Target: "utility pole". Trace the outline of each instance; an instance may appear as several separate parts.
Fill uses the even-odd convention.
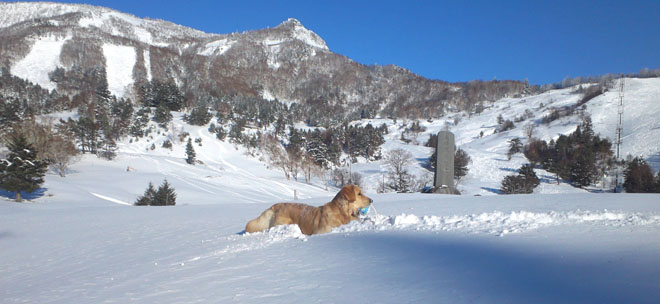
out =
[[[616,161],[618,164],[621,160],[620,155],[620,148],[622,141],[623,120],[624,102],[624,96],[625,78],[620,78],[619,91],[618,114],[618,118],[616,132],[616,139],[615,143],[616,147]],[[616,171],[615,192],[619,192],[619,186],[620,184],[619,177],[620,167]]]
[[[624,102],[624,93],[625,79],[621,78],[620,82],[619,91],[618,115],[618,122],[616,132],[616,159],[619,160],[620,158],[620,146],[622,142],[623,117],[624,105],[623,100]]]

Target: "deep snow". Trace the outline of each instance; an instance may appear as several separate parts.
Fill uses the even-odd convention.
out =
[[[259,303],[319,302],[324,303],[439,303],[654,303],[660,295],[660,242],[657,237],[660,226],[659,195],[573,194],[466,197],[414,194],[373,194],[382,223],[373,213],[362,223],[355,222],[325,235],[304,236],[296,226],[281,226],[264,233],[239,234],[247,220],[259,214],[268,204],[228,204],[164,207],[131,207],[98,201],[83,207],[65,202],[22,204],[0,202],[0,208],[0,298],[2,303],[97,303],[101,302],[178,303]],[[326,198],[304,200],[312,204],[322,204]]]

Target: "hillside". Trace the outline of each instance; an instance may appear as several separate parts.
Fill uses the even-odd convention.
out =
[[[281,170],[268,167],[261,152],[219,140],[208,129],[209,125],[217,122],[215,118],[203,126],[190,126],[182,120],[183,113],[177,113],[168,131],[162,130],[138,141],[131,137],[119,142],[119,157],[113,161],[102,160],[92,155],[86,155],[72,166],[70,175],[62,179],[51,172],[46,179],[47,196],[37,199],[47,201],[60,195],[97,200],[93,193],[131,204],[143,192],[148,182],[159,183],[166,177],[178,190],[182,204],[206,204],[239,202],[269,202],[294,198],[294,190],[298,198],[309,198],[328,195],[333,192],[332,181],[327,182],[331,188],[326,192],[326,181],[316,177],[306,184],[302,178],[287,180]],[[411,152],[416,160],[408,169],[418,178],[423,178],[430,183],[433,176],[425,164],[433,149],[424,146],[428,136],[446,128],[455,133],[457,146],[465,150],[472,158],[468,174],[459,184],[458,189],[466,195],[495,195],[503,177],[510,174],[527,161],[522,154],[515,154],[511,160],[507,160],[508,139],[519,137],[526,141],[523,129],[526,124],[535,124],[534,137],[548,140],[573,131],[580,122],[578,112],[546,124],[541,123],[542,118],[552,112],[553,108],[574,104],[582,96],[573,92],[576,88],[567,88],[529,97],[504,99],[487,105],[484,111],[470,117],[463,113],[454,113],[443,119],[419,122],[427,129],[417,135],[409,144],[400,140],[401,134],[411,121],[384,119],[370,119],[353,122],[357,124],[387,125],[389,131],[381,148],[383,155],[394,149],[401,148]],[[656,119],[660,113],[655,97],[660,91],[660,79],[636,79],[626,78],[626,103],[621,155],[644,156],[658,171],[660,148],[652,138],[660,138],[660,128]],[[611,110],[618,103],[618,92],[609,91],[587,102],[586,110],[593,118],[595,131],[607,138],[614,138],[617,113]],[[363,175],[362,186],[374,194],[388,170],[382,160],[370,161],[358,157],[358,163],[352,164],[351,169]],[[580,193],[586,192],[563,181],[557,184],[554,174],[537,169],[541,184],[534,193]],[[195,166],[185,164],[185,142],[175,140],[184,132],[190,133],[190,138],[201,140],[201,145],[194,144],[197,157],[202,163]],[[501,114],[507,119],[522,116],[528,108],[534,116],[515,123],[515,129],[494,134],[497,127],[496,117]],[[613,181],[610,177],[593,186],[592,190],[611,189]],[[162,143],[168,140],[174,141],[172,149],[162,148]],[[98,179],[107,180],[105,189],[97,189]],[[125,182],[111,183],[115,180]]]
[[[289,19],[272,28],[239,33],[223,34],[205,33],[161,20],[143,19],[107,8],[82,5],[47,3],[0,3],[0,9],[10,14],[0,25],[0,50],[3,54],[2,65],[16,75],[34,82],[45,88],[58,90],[71,96],[85,91],[82,83],[67,84],[66,80],[73,78],[85,80],[81,75],[103,68],[107,76],[110,92],[117,96],[135,100],[141,84],[155,79],[174,82],[183,90],[188,106],[238,95],[301,103],[318,123],[329,123],[322,113],[342,112],[343,116],[353,119],[367,109],[372,117],[377,114],[426,118],[439,115],[453,108],[470,109],[480,100],[493,101],[502,97],[518,95],[530,89],[527,83],[516,81],[505,81],[454,83],[426,79],[397,66],[366,66],[331,51],[320,36],[306,28],[297,19]],[[59,68],[57,76],[51,74]]]

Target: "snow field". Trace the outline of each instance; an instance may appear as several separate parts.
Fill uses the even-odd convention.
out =
[[[427,195],[375,194],[374,198],[379,214],[323,235],[303,236],[297,226],[280,226],[261,233],[241,234],[245,223],[262,212],[271,203],[198,205],[166,207],[133,207],[114,204],[87,204],[82,207],[71,202],[20,204],[0,201],[0,289],[0,301],[5,302],[95,303],[102,302],[178,303],[203,302],[246,303],[289,303],[293,301],[355,303],[370,301],[382,303],[420,302],[483,303],[594,303],[617,302],[653,303],[659,294],[656,283],[660,277],[660,243],[657,239],[659,209],[656,195],[629,195],[579,194],[473,197]],[[318,206],[329,200],[329,195],[303,201]],[[501,234],[506,228],[517,233]]]
[[[111,93],[118,97],[123,97],[127,94],[127,90],[131,87],[134,82],[133,75],[133,70],[136,60],[136,51],[134,47],[109,44],[103,44],[103,53],[106,60],[106,68],[108,87]]]
[[[45,36],[34,39],[34,42],[28,54],[23,58],[14,64],[11,68],[11,73],[16,76],[22,78],[27,79],[41,86],[46,89],[51,90],[56,88],[56,84],[49,80],[48,73],[56,69],[60,64],[60,54],[62,47],[67,40],[71,39],[71,37],[65,37]]]

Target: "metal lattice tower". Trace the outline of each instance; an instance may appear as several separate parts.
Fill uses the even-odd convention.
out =
[[[624,100],[624,96],[625,78],[620,78],[619,92],[618,115],[618,119],[616,131],[616,143],[615,141],[616,149],[616,162],[620,161],[620,148],[622,141],[623,122]],[[621,168],[617,168],[615,176],[615,187],[614,192],[621,192],[620,185],[620,175]]]
[[[620,81],[619,92],[618,115],[618,121],[616,131],[616,159],[619,160],[620,158],[620,146],[622,142],[623,119],[624,103],[624,93],[625,79],[621,77]]]

